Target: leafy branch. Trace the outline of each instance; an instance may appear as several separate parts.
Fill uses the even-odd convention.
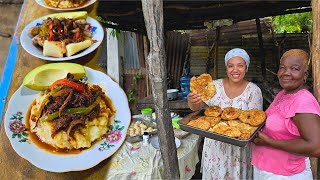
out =
[[[107,20],[100,16],[96,16],[96,19],[100,22],[107,25],[113,25],[113,22]],[[114,38],[116,37],[118,39],[120,35],[121,31],[116,29],[112,29],[110,33],[110,36]]]
[[[277,16],[273,17],[273,23],[275,27],[275,32],[278,33],[282,33],[285,31],[289,33],[295,33],[306,32],[310,32],[312,29],[312,16],[311,12],[305,12],[303,13],[289,14]]]
[[[137,93],[136,89],[137,83],[138,80],[143,78],[142,74],[138,73],[134,75],[133,78],[133,82],[127,92],[128,100],[129,103],[133,102],[136,99]]]

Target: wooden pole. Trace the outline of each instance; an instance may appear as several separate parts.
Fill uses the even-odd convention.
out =
[[[151,80],[152,91],[156,113],[156,119],[158,130],[158,134],[160,141],[160,148],[163,161],[164,165],[165,175],[165,179],[179,179],[179,169],[177,155],[170,113],[168,106],[167,93],[166,94],[167,85],[166,87],[167,82],[166,77],[167,73],[166,66],[166,58],[164,42],[163,11],[163,0],[142,0],[142,6],[145,22],[147,33],[150,43],[150,51],[147,59],[148,65],[149,76]]]
[[[313,84],[314,95],[319,103],[320,101],[320,0],[312,0],[312,11],[313,27],[311,53],[312,66]],[[313,178],[317,180],[317,171],[318,159],[316,158],[310,158],[311,162],[311,167],[313,174]]]
[[[218,77],[218,50],[220,34],[220,27],[218,26],[216,27],[215,40],[214,54],[213,65],[213,79],[217,79]]]
[[[266,71],[265,58],[265,54],[263,44],[262,32],[261,30],[260,19],[258,18],[256,19],[256,23],[258,38],[260,53],[261,68],[262,72],[263,79],[265,82],[266,78]]]

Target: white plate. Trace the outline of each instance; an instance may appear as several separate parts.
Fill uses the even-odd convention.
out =
[[[160,150],[160,145],[158,136],[154,136],[156,137],[152,137],[150,140],[150,143],[155,149]],[[175,136],[175,140],[176,148],[179,148],[181,144],[181,141],[177,138]]]
[[[52,7],[48,5],[43,1],[45,0],[35,0],[38,4],[46,8],[59,11],[69,11],[81,9],[87,7],[96,2],[96,0],[90,0],[81,6],[80,7],[72,8],[58,8]]]
[[[105,74],[87,67],[85,67],[87,79],[92,84],[96,84],[101,86],[105,92],[111,99],[116,109],[115,123],[108,133],[116,137],[115,141],[111,141],[107,138],[105,138],[99,142],[96,143],[90,148],[81,152],[80,154],[66,155],[52,154],[36,146],[28,137],[28,131],[24,129],[26,113],[35,96],[39,92],[28,89],[22,85],[12,96],[8,104],[8,108],[5,114],[4,123],[5,131],[13,148],[17,153],[19,155],[24,158],[37,167],[47,171],[56,172],[78,171],[90,168],[96,165],[116,152],[125,140],[127,130],[131,120],[131,116],[126,95],[117,83],[111,80],[111,78]],[[15,133],[9,125],[15,126],[17,129]]]
[[[42,24],[43,18],[43,17],[37,19],[28,24],[23,30],[20,36],[20,41],[22,46],[26,51],[32,55],[41,59],[47,60],[50,61],[63,61],[75,59],[86,55],[90,53],[96,49],[100,45],[103,40],[104,35],[104,31],[102,27],[98,21],[88,16],[86,20],[87,20],[87,22],[91,24],[92,28],[92,40],[96,40],[98,42],[93,43],[90,47],[86,49],[81,52],[76,54],[69,57],[65,57],[59,58],[44,56],[41,48],[37,46],[35,46],[32,42],[32,36],[29,32],[30,28],[31,28],[37,25]]]

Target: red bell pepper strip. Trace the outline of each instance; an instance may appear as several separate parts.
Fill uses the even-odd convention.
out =
[[[54,37],[54,32],[53,34],[52,30],[49,30],[49,33],[50,37],[49,35],[48,41],[52,41]]]
[[[51,91],[53,90],[55,86],[60,85],[67,86],[72,88],[82,93],[86,92],[85,91],[84,87],[79,84],[69,80],[65,79],[61,79],[56,81],[51,85],[50,89]]]
[[[53,27],[53,23],[54,22],[50,21],[48,22],[47,23],[49,36],[48,41],[52,41],[54,37],[54,33],[52,31]]]

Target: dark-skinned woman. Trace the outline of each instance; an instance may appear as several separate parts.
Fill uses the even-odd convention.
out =
[[[319,104],[315,98],[308,90],[304,84],[308,76],[308,64],[309,56],[305,51],[298,49],[291,49],[283,54],[280,60],[279,70],[277,74],[280,84],[283,89],[277,95],[267,110],[266,109],[267,118],[265,127],[259,133],[252,146],[252,164],[254,167],[254,179],[288,179],[292,180],[299,179],[312,179],[312,175],[309,158],[306,156],[320,156],[320,109]]]

